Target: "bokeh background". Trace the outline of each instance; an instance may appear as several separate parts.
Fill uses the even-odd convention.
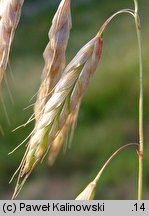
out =
[[[138,142],[138,92],[139,88],[138,63],[138,50],[135,30],[134,21],[129,15],[119,15],[109,26],[104,35],[104,41],[103,54],[96,73],[91,81],[82,103],[79,115],[77,127],[75,131],[73,141],[70,149],[64,154],[62,150],[53,167],[48,166],[46,160],[36,168],[26,183],[17,199],[74,199],[82,190],[95,176],[103,164],[112,153],[119,147],[124,144],[131,142]],[[8,157],[8,153],[20,143],[31,132],[34,122],[27,126],[12,133],[13,129],[27,121],[33,111],[32,107],[26,110],[23,109],[36,101],[35,100],[29,101],[39,88],[42,69],[44,65],[42,54],[48,41],[48,33],[51,23],[52,18],[58,6],[60,0],[26,0],[24,4],[21,20],[16,33],[11,51],[9,66],[7,72],[8,89],[6,83],[3,83],[3,97],[9,120],[7,120],[2,103],[0,105],[0,123],[3,129],[3,134],[0,135],[0,199],[10,199],[14,189],[15,181],[10,184],[8,183],[12,175],[18,166],[25,150],[25,144],[12,155]],[[71,32],[67,53],[67,61],[69,62],[79,49],[94,36],[102,24],[111,14],[119,9],[133,7],[133,1],[129,0],[72,0],[72,12],[73,28]],[[137,182],[138,160],[136,151],[132,146],[119,154],[111,163],[102,176],[97,188],[96,199],[137,199]],[[148,13],[149,3],[147,0],[140,0],[139,5],[142,26],[143,48],[144,78],[144,122],[145,144],[144,173],[144,200],[149,198],[149,108],[149,75],[148,70],[149,48],[148,43],[149,27],[148,23],[149,19]],[[9,91],[11,92],[14,103],[12,103]]]

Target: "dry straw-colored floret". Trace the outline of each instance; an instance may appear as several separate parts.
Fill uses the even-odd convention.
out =
[[[59,80],[62,74],[62,72],[65,66],[65,54],[68,42],[71,27],[72,27],[71,19],[70,4],[70,0],[62,0],[54,17],[52,23],[52,25],[49,32],[49,43],[48,43],[43,55],[45,62],[45,64],[42,75],[42,82],[38,93],[37,100],[35,104],[34,113],[35,111],[35,128],[43,114],[45,106],[46,103],[51,96],[54,88],[56,84]],[[60,135],[59,135],[55,142],[52,145],[52,150],[50,156],[51,157],[53,157],[53,162],[56,155],[56,149],[60,148],[62,139]],[[62,133],[63,134],[65,128]]]
[[[0,0],[0,86],[3,79],[5,70],[6,70],[7,64],[8,62],[10,49],[12,41],[14,37],[15,31],[17,27],[18,23],[20,19],[21,11],[24,0]]]
[[[49,32],[49,43],[48,43],[43,55],[44,56],[45,64],[42,75],[42,83],[38,93],[37,100],[36,102],[34,112],[35,110],[35,118],[37,122],[40,119],[43,114],[45,105],[49,98],[51,97],[52,91],[54,87],[60,78],[63,70],[65,66],[65,52],[66,50],[69,37],[70,30],[72,25],[71,23],[70,4],[70,0],[62,0],[52,22],[52,25]]]
[[[88,83],[91,76],[95,70],[101,53],[102,43],[100,36],[96,36],[95,38],[91,40],[88,44],[84,46],[76,56],[66,68],[63,73],[62,77],[55,87],[54,91],[51,97],[46,104],[43,115],[39,122],[38,122],[36,130],[31,139],[29,143],[29,147],[28,152],[26,156],[25,161],[22,172],[22,176],[30,171],[34,165],[37,161],[41,160],[44,155],[47,151],[53,141],[57,136],[63,127],[70,113],[71,113],[77,108],[78,102],[82,96],[86,88]]]
[[[39,91],[38,90],[37,100],[35,104],[34,110],[35,120],[35,126],[33,132],[34,133],[36,133],[36,129],[39,121],[43,114],[45,106],[46,103],[51,96],[53,92],[54,88],[56,84],[59,80],[64,69],[65,65],[65,54],[68,42],[71,26],[72,26],[71,19],[70,5],[71,1],[69,0],[62,0],[54,17],[52,23],[52,25],[49,32],[49,41],[45,49],[43,56],[45,61],[45,65],[42,74],[42,82]]]
[[[43,116],[39,122],[37,126],[37,130],[31,138],[28,148],[23,161],[19,177],[25,175],[25,179],[30,173],[34,167],[37,162],[42,159],[42,158],[49,148],[51,144],[57,136],[63,127],[70,113],[77,108],[78,102],[82,97],[87,86],[90,78],[92,76],[96,69],[99,58],[101,54],[102,46],[102,38],[98,35],[84,46],[66,68],[63,73],[62,77],[55,87],[53,94],[49,100],[46,104]]]
[[[44,110],[43,115],[37,125],[36,130],[31,138],[26,152],[23,159],[19,176],[18,182],[19,183],[21,177],[24,177],[20,185],[18,184],[17,185],[14,196],[17,194],[22,187],[26,179],[32,171],[35,165],[42,159],[49,149],[51,145],[61,131],[67,120],[69,115],[75,111],[83,96],[88,84],[91,77],[94,73],[96,69],[99,59],[101,55],[102,47],[102,40],[100,34],[97,34],[94,38],[87,43],[78,53],[65,69],[60,80],[56,85],[52,94],[52,95],[46,104]]]
[[[49,33],[49,38],[50,40],[46,48],[44,53],[45,65],[43,73],[42,82],[38,95],[35,107],[35,126],[25,154],[20,165],[20,170],[16,187],[13,198],[15,197],[21,189],[23,185],[37,163],[42,160],[49,150],[51,148],[49,159],[51,164],[53,163],[60,149],[64,139],[70,127],[74,127],[81,101],[91,76],[92,76],[96,69],[102,49],[102,40],[100,34],[98,34],[82,48],[68,66],[64,70],[65,62],[65,54],[71,26],[70,5],[70,0],[62,0],[57,12],[53,19],[52,26]]]

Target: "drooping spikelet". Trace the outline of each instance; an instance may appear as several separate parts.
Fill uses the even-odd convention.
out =
[[[102,41],[101,37],[98,33],[94,38],[85,45],[78,53],[65,69],[60,80],[56,85],[52,94],[52,95],[46,104],[43,114],[36,127],[34,133],[29,142],[27,150],[22,161],[20,173],[18,179],[18,183],[15,190],[14,196],[19,192],[26,180],[29,175],[32,171],[35,166],[44,156],[47,152],[53,142],[61,131],[67,120],[69,115],[75,111],[83,96],[88,84],[91,77],[94,73],[96,69],[101,53],[102,49]],[[21,177],[24,177],[20,185],[19,182]]]
[[[94,182],[90,182],[84,190],[77,196],[75,200],[93,200],[95,195],[96,189],[96,182],[92,181]]]
[[[71,23],[70,4],[70,0],[62,0],[52,22],[52,25],[49,32],[49,43],[48,43],[43,55],[45,62],[45,66],[43,70],[42,77],[42,81],[41,86],[38,93],[37,100],[36,102],[34,112],[35,110],[35,118],[37,122],[40,119],[43,114],[45,105],[49,98],[51,97],[52,91],[54,87],[60,78],[63,70],[65,66],[65,53],[67,46],[70,31],[71,27]]]
[[[84,46],[72,61],[66,68],[61,78],[55,87],[54,91],[51,97],[46,104],[43,115],[38,124],[35,132],[31,138],[29,144],[29,148],[24,167],[22,175],[28,172],[32,169],[33,164],[35,163],[43,157],[46,151],[57,136],[63,127],[70,113],[71,113],[77,108],[78,102],[82,96],[86,88],[88,83],[91,76],[95,70],[101,53],[102,41],[99,36],[91,40],[88,44]]]
[[[63,70],[65,66],[65,54],[68,42],[70,30],[72,25],[71,22],[70,1],[71,0],[62,0],[52,22],[52,25],[49,32],[49,43],[48,43],[43,55],[44,56],[45,64],[44,69],[42,75],[42,81],[41,86],[38,93],[37,100],[35,104],[34,112],[35,112],[35,127],[36,129],[36,125],[43,114],[45,105],[49,98],[51,97],[54,87],[59,80],[61,76]],[[51,151],[51,157],[56,157],[56,152],[54,149],[55,149],[56,146],[56,149],[60,148],[62,139],[61,141],[60,135],[59,137],[52,145],[52,149],[55,151]],[[54,154],[55,156],[52,156]]]
[[[55,15],[52,21],[52,25],[49,32],[49,41],[46,47],[43,55],[45,63],[45,65],[42,74],[42,80],[40,88],[38,92],[37,99],[34,109],[35,117],[35,124],[34,128],[33,133],[35,133],[38,123],[43,114],[45,106],[46,103],[51,96],[53,92],[53,90],[56,84],[59,80],[65,66],[65,54],[68,42],[70,31],[72,25],[71,21],[70,0],[61,0],[61,2]]]
[[[7,66],[11,44],[14,37],[15,31],[17,27],[18,23],[20,19],[21,11],[24,0],[0,0],[0,86]]]

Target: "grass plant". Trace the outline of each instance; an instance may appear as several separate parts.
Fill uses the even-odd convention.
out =
[[[129,14],[134,18],[136,29],[138,42],[139,52],[140,91],[139,96],[139,143],[130,143],[122,146],[114,152],[104,165],[96,177],[83,191],[76,199],[79,200],[84,200],[93,199],[98,181],[111,160],[123,149],[130,146],[136,146],[137,148],[139,161],[138,184],[138,200],[142,200],[143,174],[144,139],[143,136],[143,74],[142,55],[141,32],[141,26],[138,11],[138,5],[137,0],[134,0],[135,9],[124,9],[115,13],[106,20],[97,33],[88,43],[83,46],[69,64],[66,63],[66,50],[72,25],[71,20],[71,0],[61,0],[60,4],[54,17],[52,23],[49,33],[49,40],[43,55],[45,63],[42,73],[41,84],[37,96],[34,108],[34,113],[25,125],[35,120],[34,128],[30,134],[21,144],[28,140],[26,151],[18,168],[13,177],[19,172],[13,198],[16,198],[28,178],[38,163],[43,161],[43,160],[49,153],[48,160],[49,164],[52,166],[68,133],[70,132],[70,141],[72,138],[81,103],[90,80],[95,72],[102,53],[104,36],[104,32],[111,21],[120,14]],[[1,33],[0,54],[0,84],[1,84],[8,61],[9,57],[10,48],[14,34],[20,18],[22,5],[24,1],[18,0],[10,0],[12,1],[1,0],[0,3],[0,29]]]

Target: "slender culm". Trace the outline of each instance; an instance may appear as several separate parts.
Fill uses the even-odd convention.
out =
[[[35,124],[33,129],[23,142],[10,153],[11,154],[18,148],[28,140],[27,147],[21,162],[18,168],[12,177],[11,181],[18,172],[18,176],[16,186],[12,199],[17,197],[26,181],[38,163],[43,161],[43,160],[47,155],[49,165],[52,166],[57,156],[61,149],[62,145],[70,132],[69,142],[72,140],[73,134],[82,100],[89,83],[97,68],[102,52],[103,43],[102,36],[108,25],[116,16],[124,13],[130,15],[134,18],[136,27],[139,51],[140,94],[139,103],[139,143],[129,143],[120,147],[108,158],[95,177],[84,189],[77,197],[76,200],[92,200],[95,196],[97,184],[99,181],[105,170],[116,155],[124,149],[131,146],[136,146],[139,160],[138,179],[138,200],[142,200],[143,174],[144,142],[143,127],[143,74],[141,26],[138,10],[138,4],[137,0],[133,0],[135,5],[135,9],[123,9],[116,12],[107,19],[101,27],[96,35],[88,43],[84,45],[68,65],[66,63],[66,51],[72,25],[71,14],[71,0],[59,0],[60,2],[59,6],[54,16],[48,35],[49,40],[43,54],[44,62],[44,66],[41,77],[41,84],[37,93],[37,99],[34,105],[34,112],[27,122],[27,123],[20,126],[18,128],[25,126],[33,120],[35,120]],[[22,8],[24,0],[0,0],[0,88],[4,76],[6,83],[5,71],[8,63],[10,50],[15,31],[19,22]],[[2,128],[0,124],[0,132],[3,133]]]

